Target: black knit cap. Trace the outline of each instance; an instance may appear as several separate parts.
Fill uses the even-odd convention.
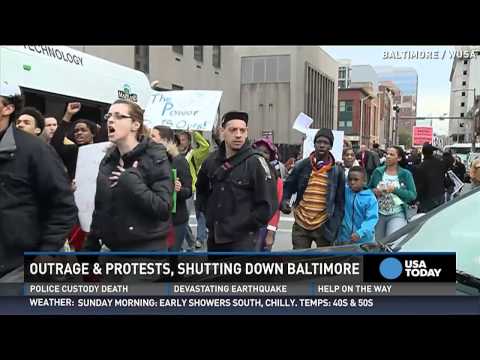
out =
[[[422,153],[425,155],[433,155],[434,151],[439,150],[438,148],[429,143],[425,143],[422,148]]]
[[[319,137],[321,136],[322,137],[328,138],[329,141],[331,146],[333,146],[334,138],[333,131],[332,133],[331,129],[323,128],[319,130],[318,131],[314,138],[314,144],[318,138]]]
[[[232,111],[225,113],[222,118],[221,125],[223,127],[225,127],[226,123],[231,120],[241,120],[245,122],[248,126],[248,113],[244,112],[235,111]]]

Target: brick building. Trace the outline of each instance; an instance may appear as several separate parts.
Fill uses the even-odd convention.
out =
[[[379,143],[379,109],[377,97],[371,86],[366,85],[361,87],[353,87],[345,89],[339,89],[338,100],[339,98],[338,129],[344,131],[345,135],[345,139],[351,142],[354,148],[358,149],[362,143],[370,147],[375,142]]]

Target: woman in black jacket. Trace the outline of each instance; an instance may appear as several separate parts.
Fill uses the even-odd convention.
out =
[[[95,199],[95,208],[92,219],[91,232],[87,239],[83,250],[98,251],[104,243],[111,251],[165,251],[172,204],[173,184],[171,180],[171,170],[166,151],[162,145],[154,143],[148,138],[142,136],[143,126],[143,110],[135,103],[125,100],[118,100],[112,104],[106,117],[108,121],[108,139],[115,144],[107,153],[100,164]]]
[[[174,226],[175,236],[175,243],[171,251],[180,251],[186,234],[187,226],[189,219],[189,214],[187,210],[186,200],[192,196],[192,178],[189,169],[188,163],[184,156],[180,154],[177,147],[179,143],[178,138],[175,137],[172,129],[165,126],[157,126],[152,129],[151,137],[154,142],[164,145],[166,148],[172,169],[176,169],[177,174],[177,178],[175,182],[175,192],[177,192],[176,205],[176,211],[172,216],[172,221]]]

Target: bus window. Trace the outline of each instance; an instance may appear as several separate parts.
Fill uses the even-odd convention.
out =
[[[24,92],[25,102],[25,106],[32,107],[36,108],[39,111],[43,114],[45,113],[45,100],[44,96],[41,95],[36,93],[26,91]]]
[[[444,152],[451,152],[456,154],[460,154],[467,155],[471,152],[471,144],[467,143],[463,144],[458,144],[448,145],[444,147]],[[480,144],[476,143],[476,152],[480,152]]]

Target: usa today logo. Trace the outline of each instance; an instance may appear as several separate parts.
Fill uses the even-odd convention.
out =
[[[379,269],[381,274],[385,279],[389,280],[393,280],[399,277],[404,273],[407,278],[439,278],[442,269],[438,268],[428,268],[424,260],[404,260],[404,264],[396,258],[390,257],[384,259],[380,264]]]

